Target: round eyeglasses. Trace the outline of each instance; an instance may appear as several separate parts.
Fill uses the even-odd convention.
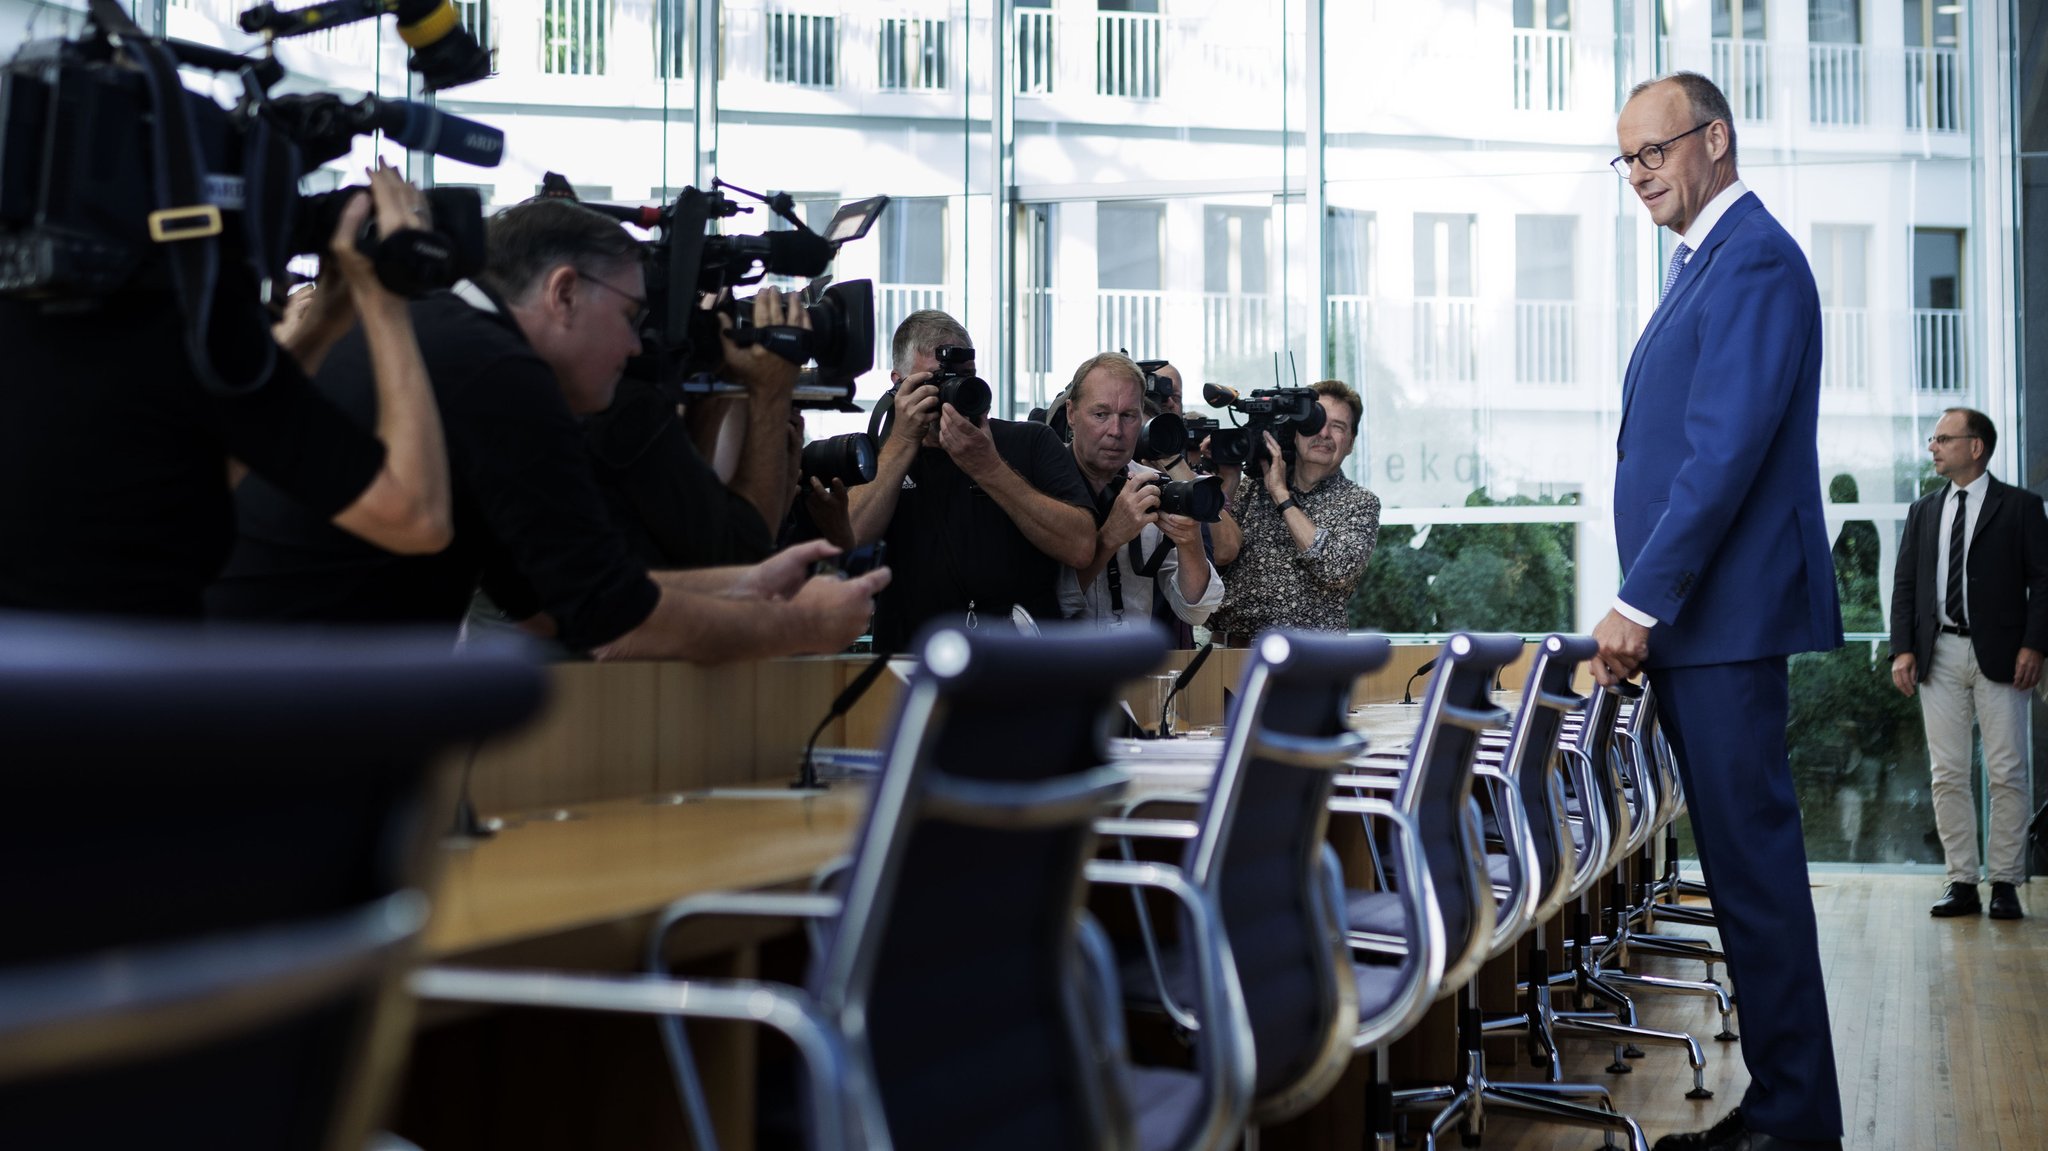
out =
[[[1638,163],[1647,170],[1658,170],[1663,164],[1666,152],[1673,144],[1711,125],[1715,120],[1710,120],[1660,143],[1648,144],[1635,153],[1625,153],[1610,160],[1610,166],[1621,178],[1628,179],[1633,166]]]

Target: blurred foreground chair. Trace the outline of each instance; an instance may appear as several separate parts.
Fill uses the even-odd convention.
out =
[[[690,921],[717,916],[774,917],[814,924],[819,945],[804,989],[757,982],[434,969],[414,981],[425,996],[466,1001],[630,1012],[658,1017],[699,1151],[718,1147],[681,1018],[755,1019],[792,1037],[801,1058],[807,1128],[811,1147],[948,1151],[1131,1147],[1147,1097],[1138,1093],[1127,1066],[1114,966],[1105,938],[1081,908],[1084,872],[1107,868],[1131,882],[1156,884],[1181,899],[1196,928],[1199,969],[1227,973],[1211,902],[1166,868],[1094,863],[1096,816],[1123,792],[1128,777],[1105,764],[1104,733],[1110,705],[1121,685],[1151,670],[1165,653],[1164,636],[1049,627],[1039,636],[980,634],[948,626],[930,630],[913,646],[922,661],[903,695],[854,854],[829,892],[717,894],[684,899],[662,915],[647,944],[651,968],[665,974],[668,936]],[[1150,1085],[1186,1102],[1178,1147],[1215,1148],[1233,1139],[1241,1125],[1251,1069],[1225,1058]],[[1227,1019],[1243,1010],[1220,979],[1210,979],[1199,1007],[1208,1018]]]
[[[261,1151],[365,1146],[410,1039],[410,1000],[402,985],[426,911],[425,889],[437,839],[453,812],[449,773],[432,771],[444,752],[509,728],[537,710],[546,684],[539,668],[512,652],[451,654],[446,636],[226,632],[0,620],[0,787],[11,821],[0,841],[0,910],[10,927],[0,938],[0,1146],[15,1150],[174,1147]]]

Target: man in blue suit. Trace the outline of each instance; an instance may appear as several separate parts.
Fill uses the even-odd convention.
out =
[[[1657,223],[1678,235],[1661,302],[1636,346],[1625,377],[1614,504],[1617,539],[1625,574],[1615,605],[1596,628],[1596,675],[1604,684],[1647,669],[1677,761],[1731,976],[1740,995],[1744,1057],[1752,1080],[1741,1106],[1708,1131],[1665,1136],[1656,1151],[1807,1151],[1840,1147],[1841,1111],[1801,826],[1786,751],[1788,655],[1839,646],[1843,634],[1821,498],[1816,439],[1822,325],[1815,283],[1802,250],[1737,177],[1735,133],[1727,100],[1708,78],[1679,73],[1636,87],[1617,121],[1621,155],[1612,161]]]

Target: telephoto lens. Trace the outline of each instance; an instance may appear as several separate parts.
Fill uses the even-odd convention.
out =
[[[1180,455],[1187,448],[1188,438],[1186,424],[1180,416],[1169,412],[1163,412],[1148,420],[1143,426],[1135,457],[1142,461],[1160,460]]]
[[[976,376],[957,376],[938,380],[939,398],[942,405],[950,404],[964,417],[976,425],[982,424],[990,409],[992,402],[992,392],[986,382]]]
[[[1168,480],[1158,482],[1160,501],[1158,507],[1162,513],[1185,516],[1201,522],[1214,523],[1219,521],[1227,503],[1220,476],[1206,475],[1187,480]]]
[[[865,432],[855,432],[813,441],[805,445],[801,454],[801,483],[807,487],[810,479],[817,478],[828,486],[836,478],[849,488],[873,481],[876,469],[877,455],[873,439]]]

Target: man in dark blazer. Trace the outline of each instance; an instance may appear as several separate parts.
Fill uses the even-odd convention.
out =
[[[1946,861],[1948,886],[1930,913],[1939,918],[1979,913],[1977,824],[1972,765],[1972,720],[1981,732],[1990,803],[1985,860],[1992,884],[1991,918],[2018,919],[2023,914],[2015,888],[2025,880],[2025,828],[2032,800],[2026,753],[2027,696],[2039,680],[2044,650],[2048,650],[2048,520],[2041,495],[2000,482],[1985,471],[1997,439],[1991,419],[1972,408],[1949,408],[1943,413],[1928,444],[1935,472],[1949,482],[1911,505],[1897,563],[1891,611],[1892,676],[1903,695],[1920,695],[1931,764],[1931,798]]]
[[[1816,287],[1802,250],[1737,177],[1735,131],[1726,98],[1705,76],[1682,72],[1635,88],[1619,117],[1616,166],[1655,221],[1678,236],[1661,301],[1640,338],[1625,375],[1613,516],[1625,576],[1614,607],[1597,626],[1596,676],[1605,684],[1647,668],[1684,787],[1699,853],[1742,1011],[1742,1050],[1752,1081],[1739,1108],[1707,1131],[1665,1136],[1657,1151],[1815,1151],[1840,1148],[1841,1110],[1800,818],[1787,758],[1787,656],[1840,645],[1841,622],[1822,504],[1816,445],[1822,327]]]

